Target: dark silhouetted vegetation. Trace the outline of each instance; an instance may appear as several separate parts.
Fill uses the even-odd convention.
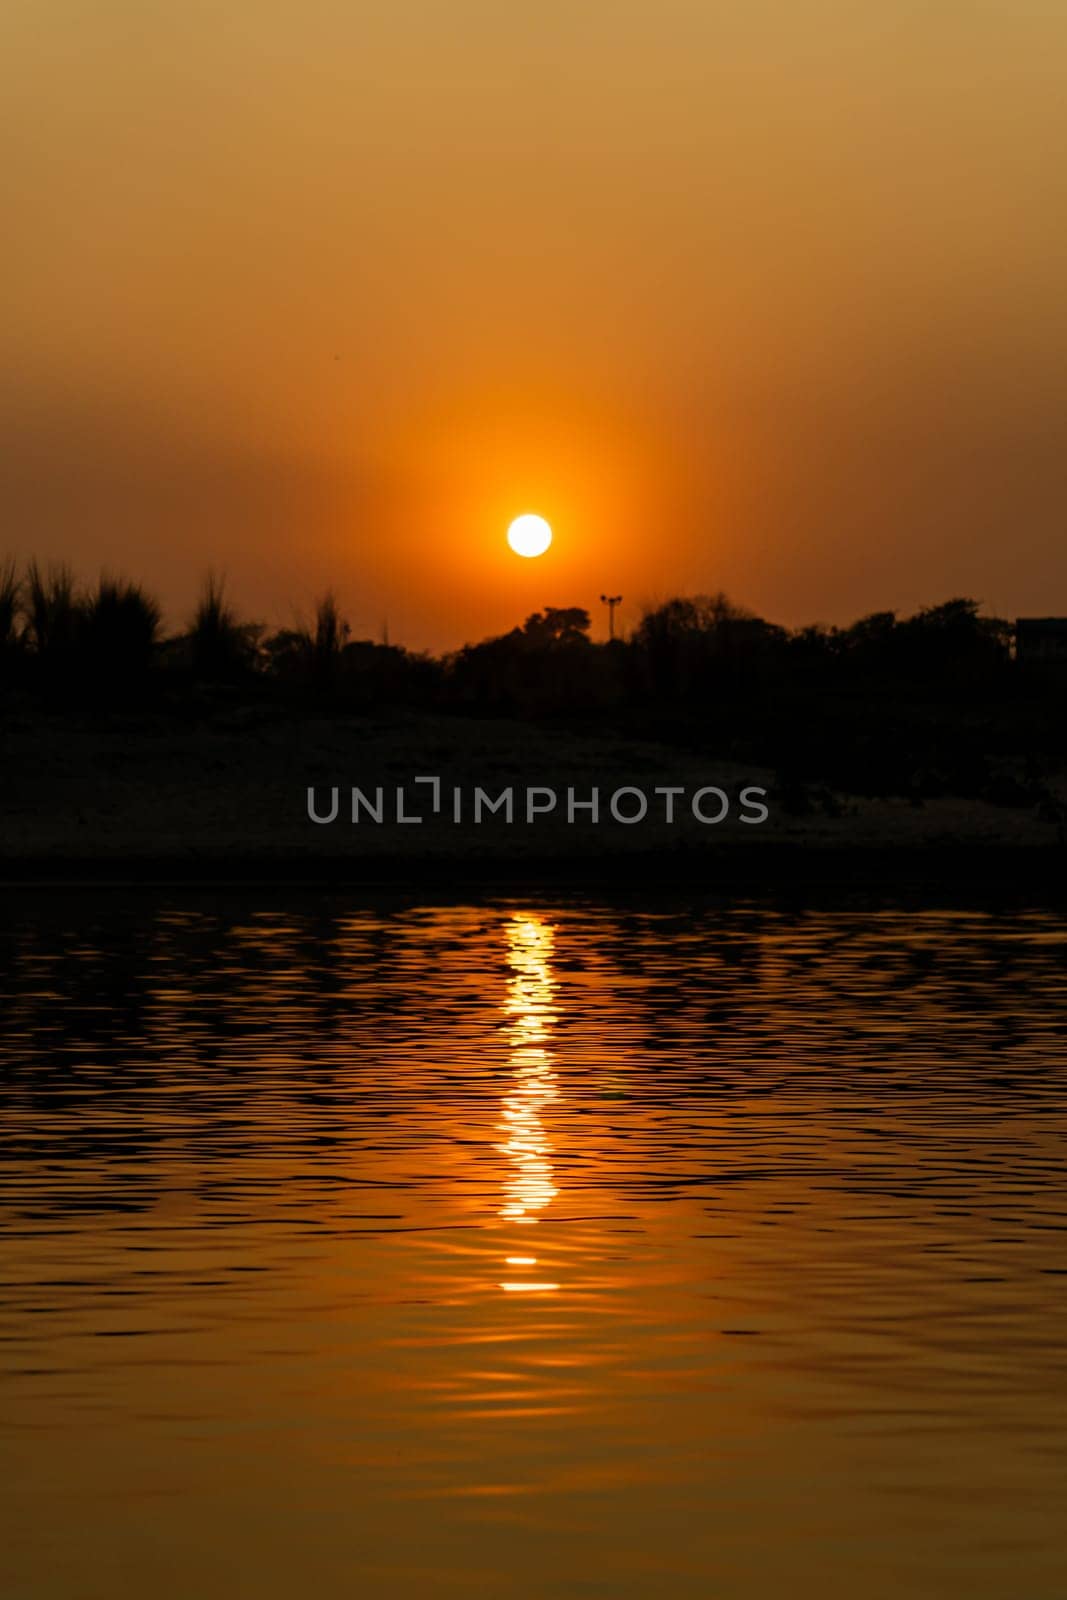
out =
[[[9,559],[0,566],[0,670],[8,669],[20,645],[18,626],[21,588],[15,562]]]
[[[96,686],[111,694],[132,676],[142,682],[152,669],[159,640],[162,613],[159,604],[137,584],[102,577],[95,591],[84,605],[81,622],[83,633],[85,665]]]
[[[73,575],[67,566],[53,566],[44,572],[36,561],[30,563],[26,577],[25,634],[42,675],[53,683],[65,677],[74,665],[84,619],[84,607],[76,595]]]
[[[149,687],[160,640],[161,610],[157,602],[136,584],[101,576],[94,591],[80,592],[70,569],[60,565],[44,569],[32,561],[21,583],[12,562],[0,569],[0,664],[6,688],[19,687],[34,691],[60,706],[94,701],[103,707],[143,698]]]
[[[249,671],[254,663],[260,629],[256,625],[239,622],[236,613],[226,599],[224,582],[213,574],[208,576],[188,634],[177,643],[185,646],[184,659],[194,678],[208,682],[234,682]]]
[[[1066,768],[1067,672],[1055,663],[1039,668],[1015,659],[1012,627],[967,598],[954,598],[906,617],[877,611],[846,627],[783,628],[733,604],[724,595],[676,597],[645,611],[627,639],[594,643],[586,609],[545,607],[508,632],[437,658],[352,636],[334,595],[324,594],[309,625],[275,630],[241,619],[218,578],[209,577],[187,630],[164,638],[159,604],[140,585],[109,577],[82,593],[69,569],[30,564],[23,575],[8,561],[0,567],[0,691],[7,705],[92,708],[104,713],[138,702],[168,713],[201,715],[244,695],[282,715],[359,715],[393,710],[545,720],[683,745],[704,755],[771,766],[788,809],[833,811],[835,792],[901,796],[916,805],[941,794],[976,796],[1007,805],[1049,805],[1048,780]]]

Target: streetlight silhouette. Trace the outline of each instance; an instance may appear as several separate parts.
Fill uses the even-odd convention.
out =
[[[614,622],[614,613],[615,607],[621,603],[623,597],[621,595],[611,596],[603,594],[600,597],[602,603],[607,604],[609,611],[609,641],[613,643],[615,639]]]

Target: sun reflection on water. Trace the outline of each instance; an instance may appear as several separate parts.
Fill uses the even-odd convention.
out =
[[[553,926],[533,916],[515,916],[507,927],[508,963],[512,973],[504,1006],[512,1072],[511,1086],[503,1101],[500,1128],[504,1138],[498,1148],[508,1161],[500,1216],[505,1222],[526,1226],[536,1225],[540,1213],[556,1196],[550,1143],[543,1121],[543,1112],[558,1096],[551,1039],[558,1012],[554,1004],[555,982],[551,967],[554,938]],[[545,1292],[559,1288],[558,1283],[515,1277],[499,1285],[506,1292]],[[504,1260],[508,1268],[532,1268],[538,1264],[536,1255],[515,1253]]]

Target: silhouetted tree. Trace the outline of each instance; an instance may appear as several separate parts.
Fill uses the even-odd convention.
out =
[[[782,654],[788,638],[786,631],[731,603],[723,593],[712,596],[678,597],[644,613],[631,641],[634,649],[644,663],[646,684],[653,695],[674,702],[703,697],[719,689],[752,682],[763,676],[775,657]]]
[[[973,683],[987,678],[1010,660],[1011,625],[999,618],[980,616],[980,602],[967,598],[955,598],[936,606],[924,608],[902,625],[904,655],[908,670],[917,674],[933,674],[954,679],[959,684]]]
[[[523,624],[522,633],[532,646],[541,647],[585,645],[590,642],[591,617],[587,610],[577,607],[558,608],[546,607],[544,611],[531,614]]]
[[[496,713],[533,715],[590,709],[597,703],[599,682],[598,667],[601,648],[590,643],[590,613],[581,607],[548,607],[527,617],[522,626],[502,635],[465,648],[445,659],[447,692],[451,702],[470,710],[483,707]]]

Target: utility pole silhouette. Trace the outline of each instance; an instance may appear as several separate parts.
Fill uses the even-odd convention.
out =
[[[613,643],[615,639],[614,620],[614,613],[615,607],[621,603],[623,597],[621,595],[611,596],[603,594],[600,597],[602,603],[607,604],[609,612],[609,641]]]

